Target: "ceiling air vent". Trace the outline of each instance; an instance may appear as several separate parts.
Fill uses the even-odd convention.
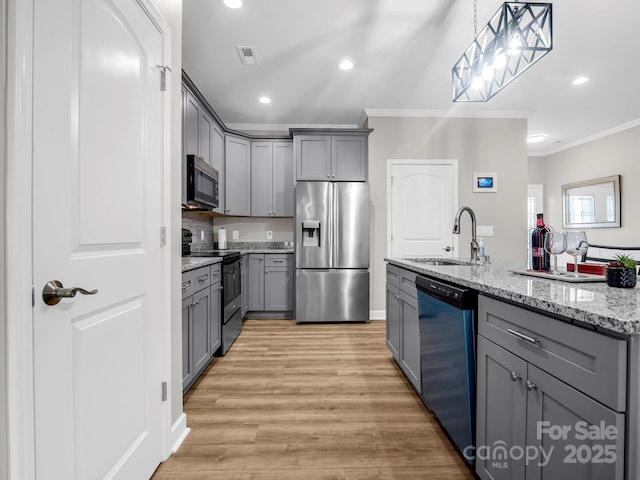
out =
[[[251,46],[238,46],[236,47],[243,65],[253,65],[258,64],[258,61],[255,47]]]

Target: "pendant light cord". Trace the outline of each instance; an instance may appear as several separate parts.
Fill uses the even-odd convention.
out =
[[[474,38],[478,37],[477,36],[477,0],[473,0],[474,12]]]

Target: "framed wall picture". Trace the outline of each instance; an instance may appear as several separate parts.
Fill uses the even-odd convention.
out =
[[[497,192],[497,173],[493,172],[483,173],[479,172],[475,172],[473,175],[473,192],[486,193],[493,193]]]

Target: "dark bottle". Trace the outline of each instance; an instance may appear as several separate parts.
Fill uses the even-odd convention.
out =
[[[543,218],[543,214],[537,214],[537,226],[533,231],[531,237],[531,269],[537,271],[550,271],[550,254],[544,250],[544,241],[546,236],[549,231],[549,227],[545,226]]]

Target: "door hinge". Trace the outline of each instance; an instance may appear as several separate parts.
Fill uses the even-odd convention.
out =
[[[160,230],[160,245],[161,247],[166,246],[167,242],[166,235],[166,228],[164,225]]]
[[[393,233],[391,233],[391,242],[393,242],[394,238]]]
[[[171,68],[165,65],[156,65],[159,70],[160,70],[161,76],[161,81],[160,88],[161,86],[161,91],[166,91],[166,75],[167,69],[170,73],[171,72]]]
[[[167,400],[167,382],[162,382],[162,402],[166,402]]]

